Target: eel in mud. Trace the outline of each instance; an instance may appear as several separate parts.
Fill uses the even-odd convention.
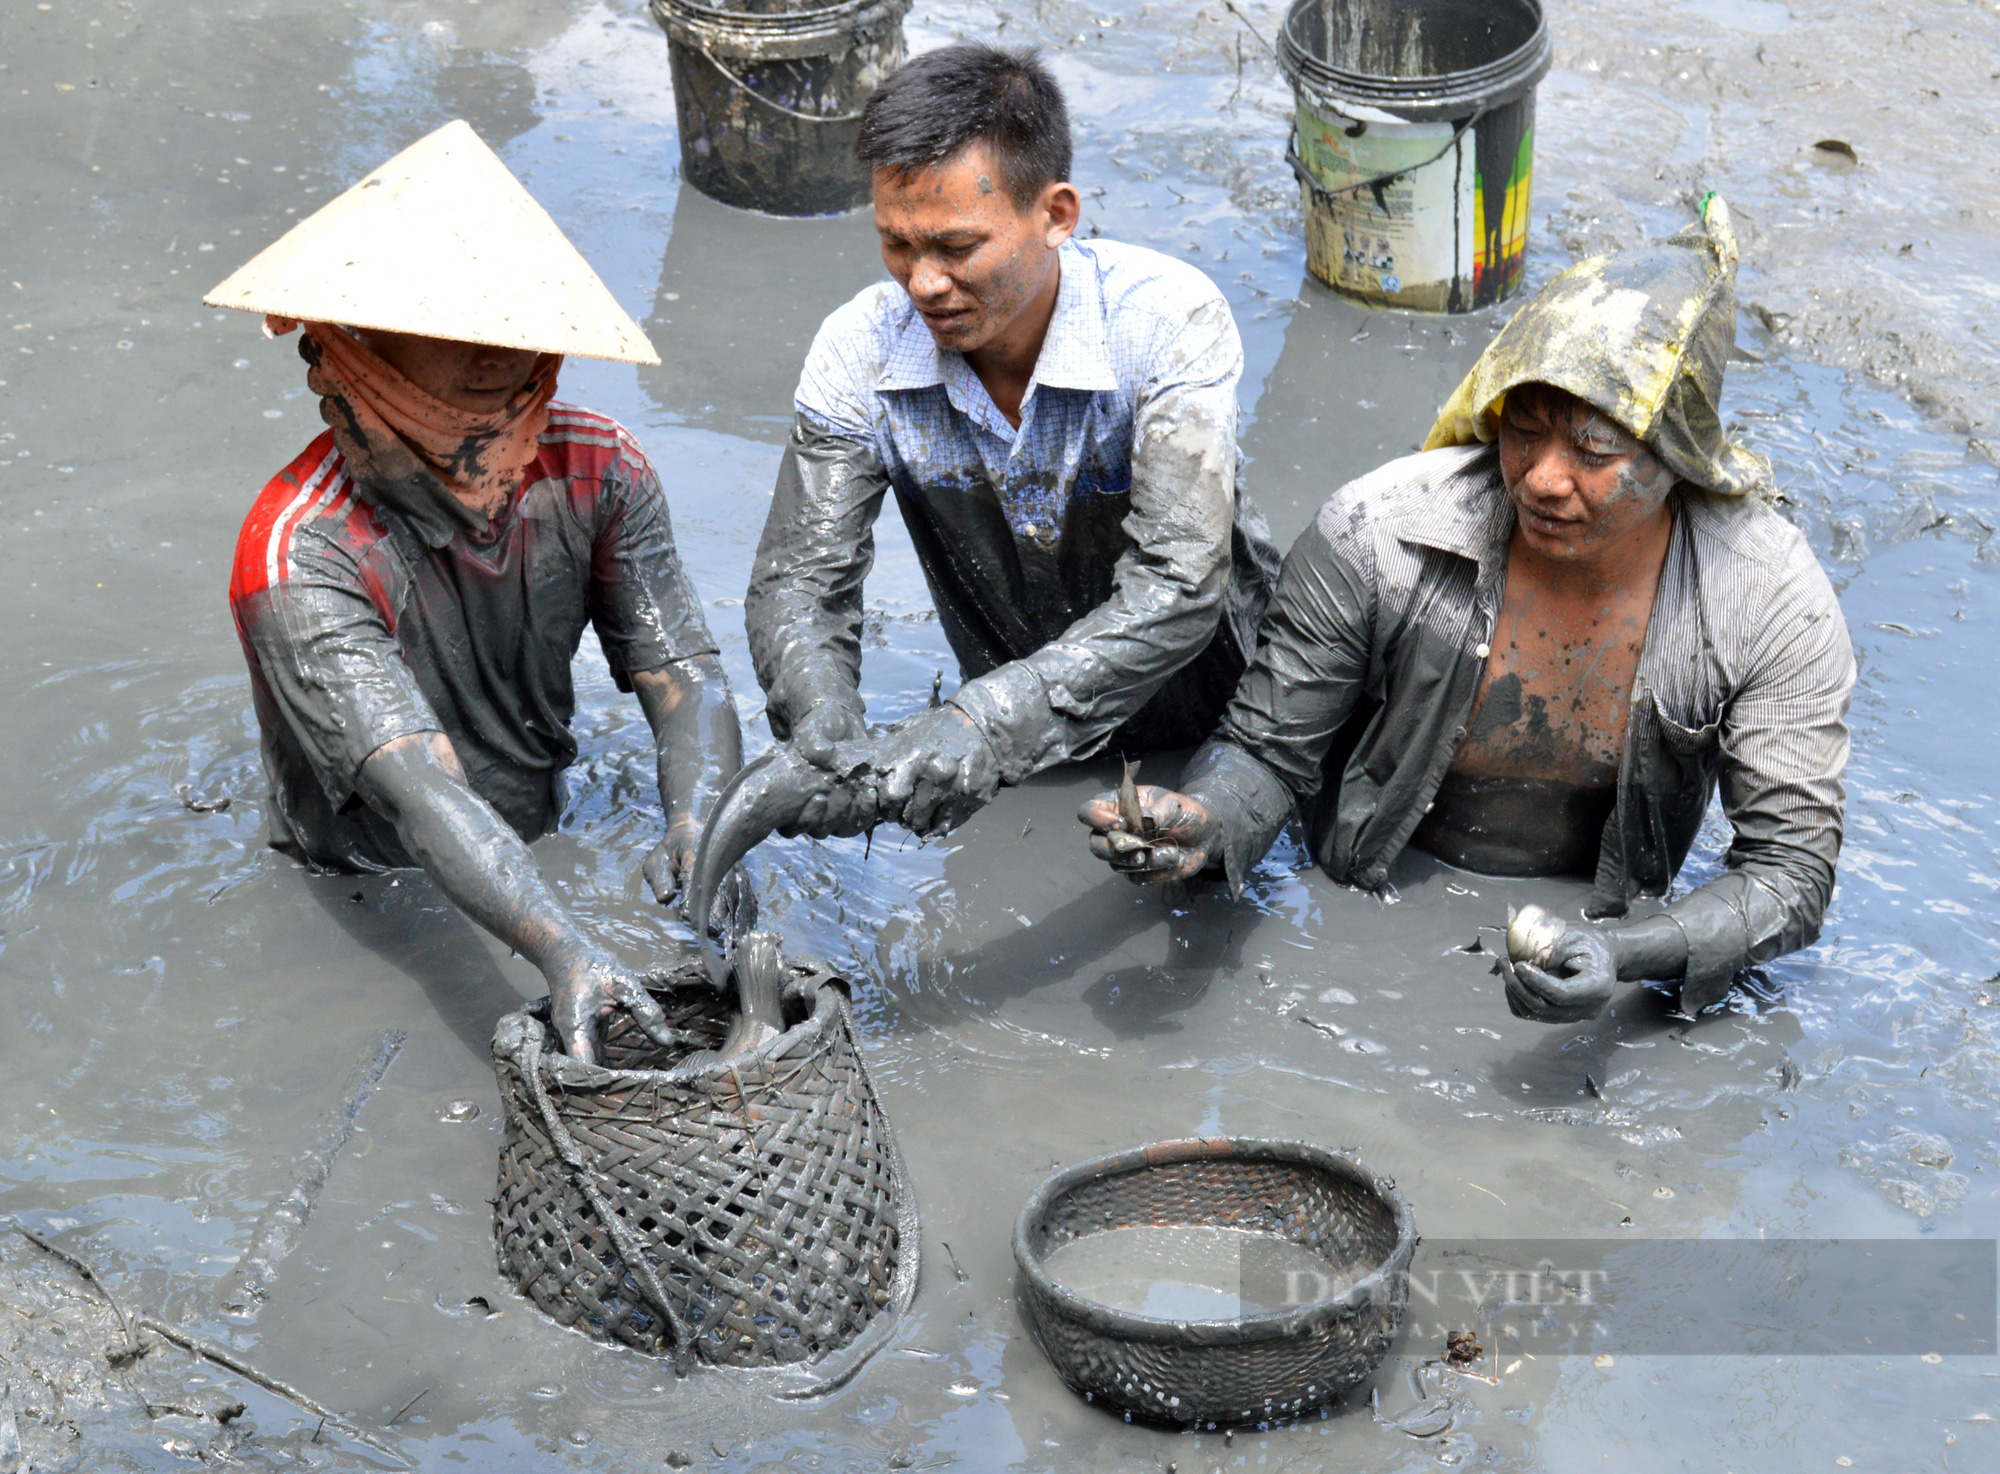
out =
[[[796,823],[811,800],[828,796],[840,779],[811,763],[784,743],[744,765],[726,786],[703,829],[689,886],[688,920],[702,949],[709,978],[719,987],[726,985],[733,969],[725,947],[710,935],[709,922],[719,885],[741,859],[773,832]]]

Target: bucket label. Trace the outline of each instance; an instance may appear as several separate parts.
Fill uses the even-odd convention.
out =
[[[1498,301],[1512,294],[1524,275],[1532,165],[1533,129],[1524,128],[1512,159],[1506,162],[1504,181],[1479,180],[1473,226],[1475,239],[1474,294],[1478,303]],[[1499,203],[1498,219],[1492,217],[1488,205]],[[1497,190],[1490,187],[1496,181],[1504,186]]]
[[[1298,153],[1309,174],[1330,196],[1308,191],[1305,203],[1309,269],[1328,284],[1348,294],[1414,310],[1440,312],[1467,309],[1474,275],[1477,202],[1474,136],[1470,129],[1454,142],[1450,123],[1370,124],[1354,136],[1345,120],[1329,121],[1301,103],[1297,112]],[[1465,301],[1453,301],[1453,287],[1459,284]]]

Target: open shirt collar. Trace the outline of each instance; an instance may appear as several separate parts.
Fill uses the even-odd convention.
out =
[[[1058,298],[1029,388],[1029,397],[1038,386],[1093,391],[1116,390],[1117,380],[1111,364],[1102,291],[1094,265],[1072,241],[1058,248],[1059,283]],[[961,354],[940,348],[920,315],[912,305],[901,327],[893,335],[876,387],[881,390],[910,390],[942,385],[953,391],[977,381]]]

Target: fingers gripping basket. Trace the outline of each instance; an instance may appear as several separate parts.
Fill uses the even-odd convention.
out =
[[[695,1052],[719,1047],[728,1028],[729,1006],[696,963],[647,983],[686,1042],[672,1049],[654,1043],[621,1011],[606,1023],[601,1067],[581,1064],[558,1051],[546,1001],[501,1019],[492,1048],[507,1121],[494,1215],[501,1274],[558,1323],[651,1353],[738,1367],[793,1367],[801,1396],[838,1385],[881,1343],[915,1292],[920,1232],[913,1195],[887,1118],[873,1090],[857,1047],[844,986],[822,969],[791,963],[785,991],[785,1032],[754,1052],[724,1062]]]

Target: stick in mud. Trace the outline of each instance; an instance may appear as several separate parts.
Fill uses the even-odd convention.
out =
[[[108,1286],[84,1260],[62,1249],[17,1222],[12,1225],[18,1233],[43,1251],[63,1261],[102,1295],[119,1323],[125,1341],[124,1352],[128,1359],[135,1358],[139,1349],[132,1323],[118,1303]]]
[[[404,1030],[387,1029],[349,1074],[336,1107],[323,1120],[315,1143],[298,1161],[299,1172],[292,1186],[268,1209],[256,1227],[251,1244],[225,1288],[222,1299],[223,1312],[239,1319],[254,1318],[271,1293],[280,1263],[296,1247],[324,1189],[335,1161],[351,1139],[359,1115],[408,1038]]]
[[[133,1327],[148,1331],[202,1359],[207,1360],[318,1417],[322,1427],[328,1425],[408,1468],[401,1454],[288,1383],[264,1373],[226,1349],[157,1318],[141,1314],[135,1321],[126,1316],[100,1275],[87,1262],[15,1222],[15,1230],[38,1247],[65,1263],[102,1295],[125,1333],[127,1351],[140,1351]]]
[[[155,1334],[200,1358],[214,1363],[318,1417],[322,1427],[331,1426],[349,1437],[394,1460],[402,1467],[411,1467],[397,1451],[289,1384],[262,1372],[224,1348],[153,1317],[143,1315],[138,1322],[140,1327]]]

